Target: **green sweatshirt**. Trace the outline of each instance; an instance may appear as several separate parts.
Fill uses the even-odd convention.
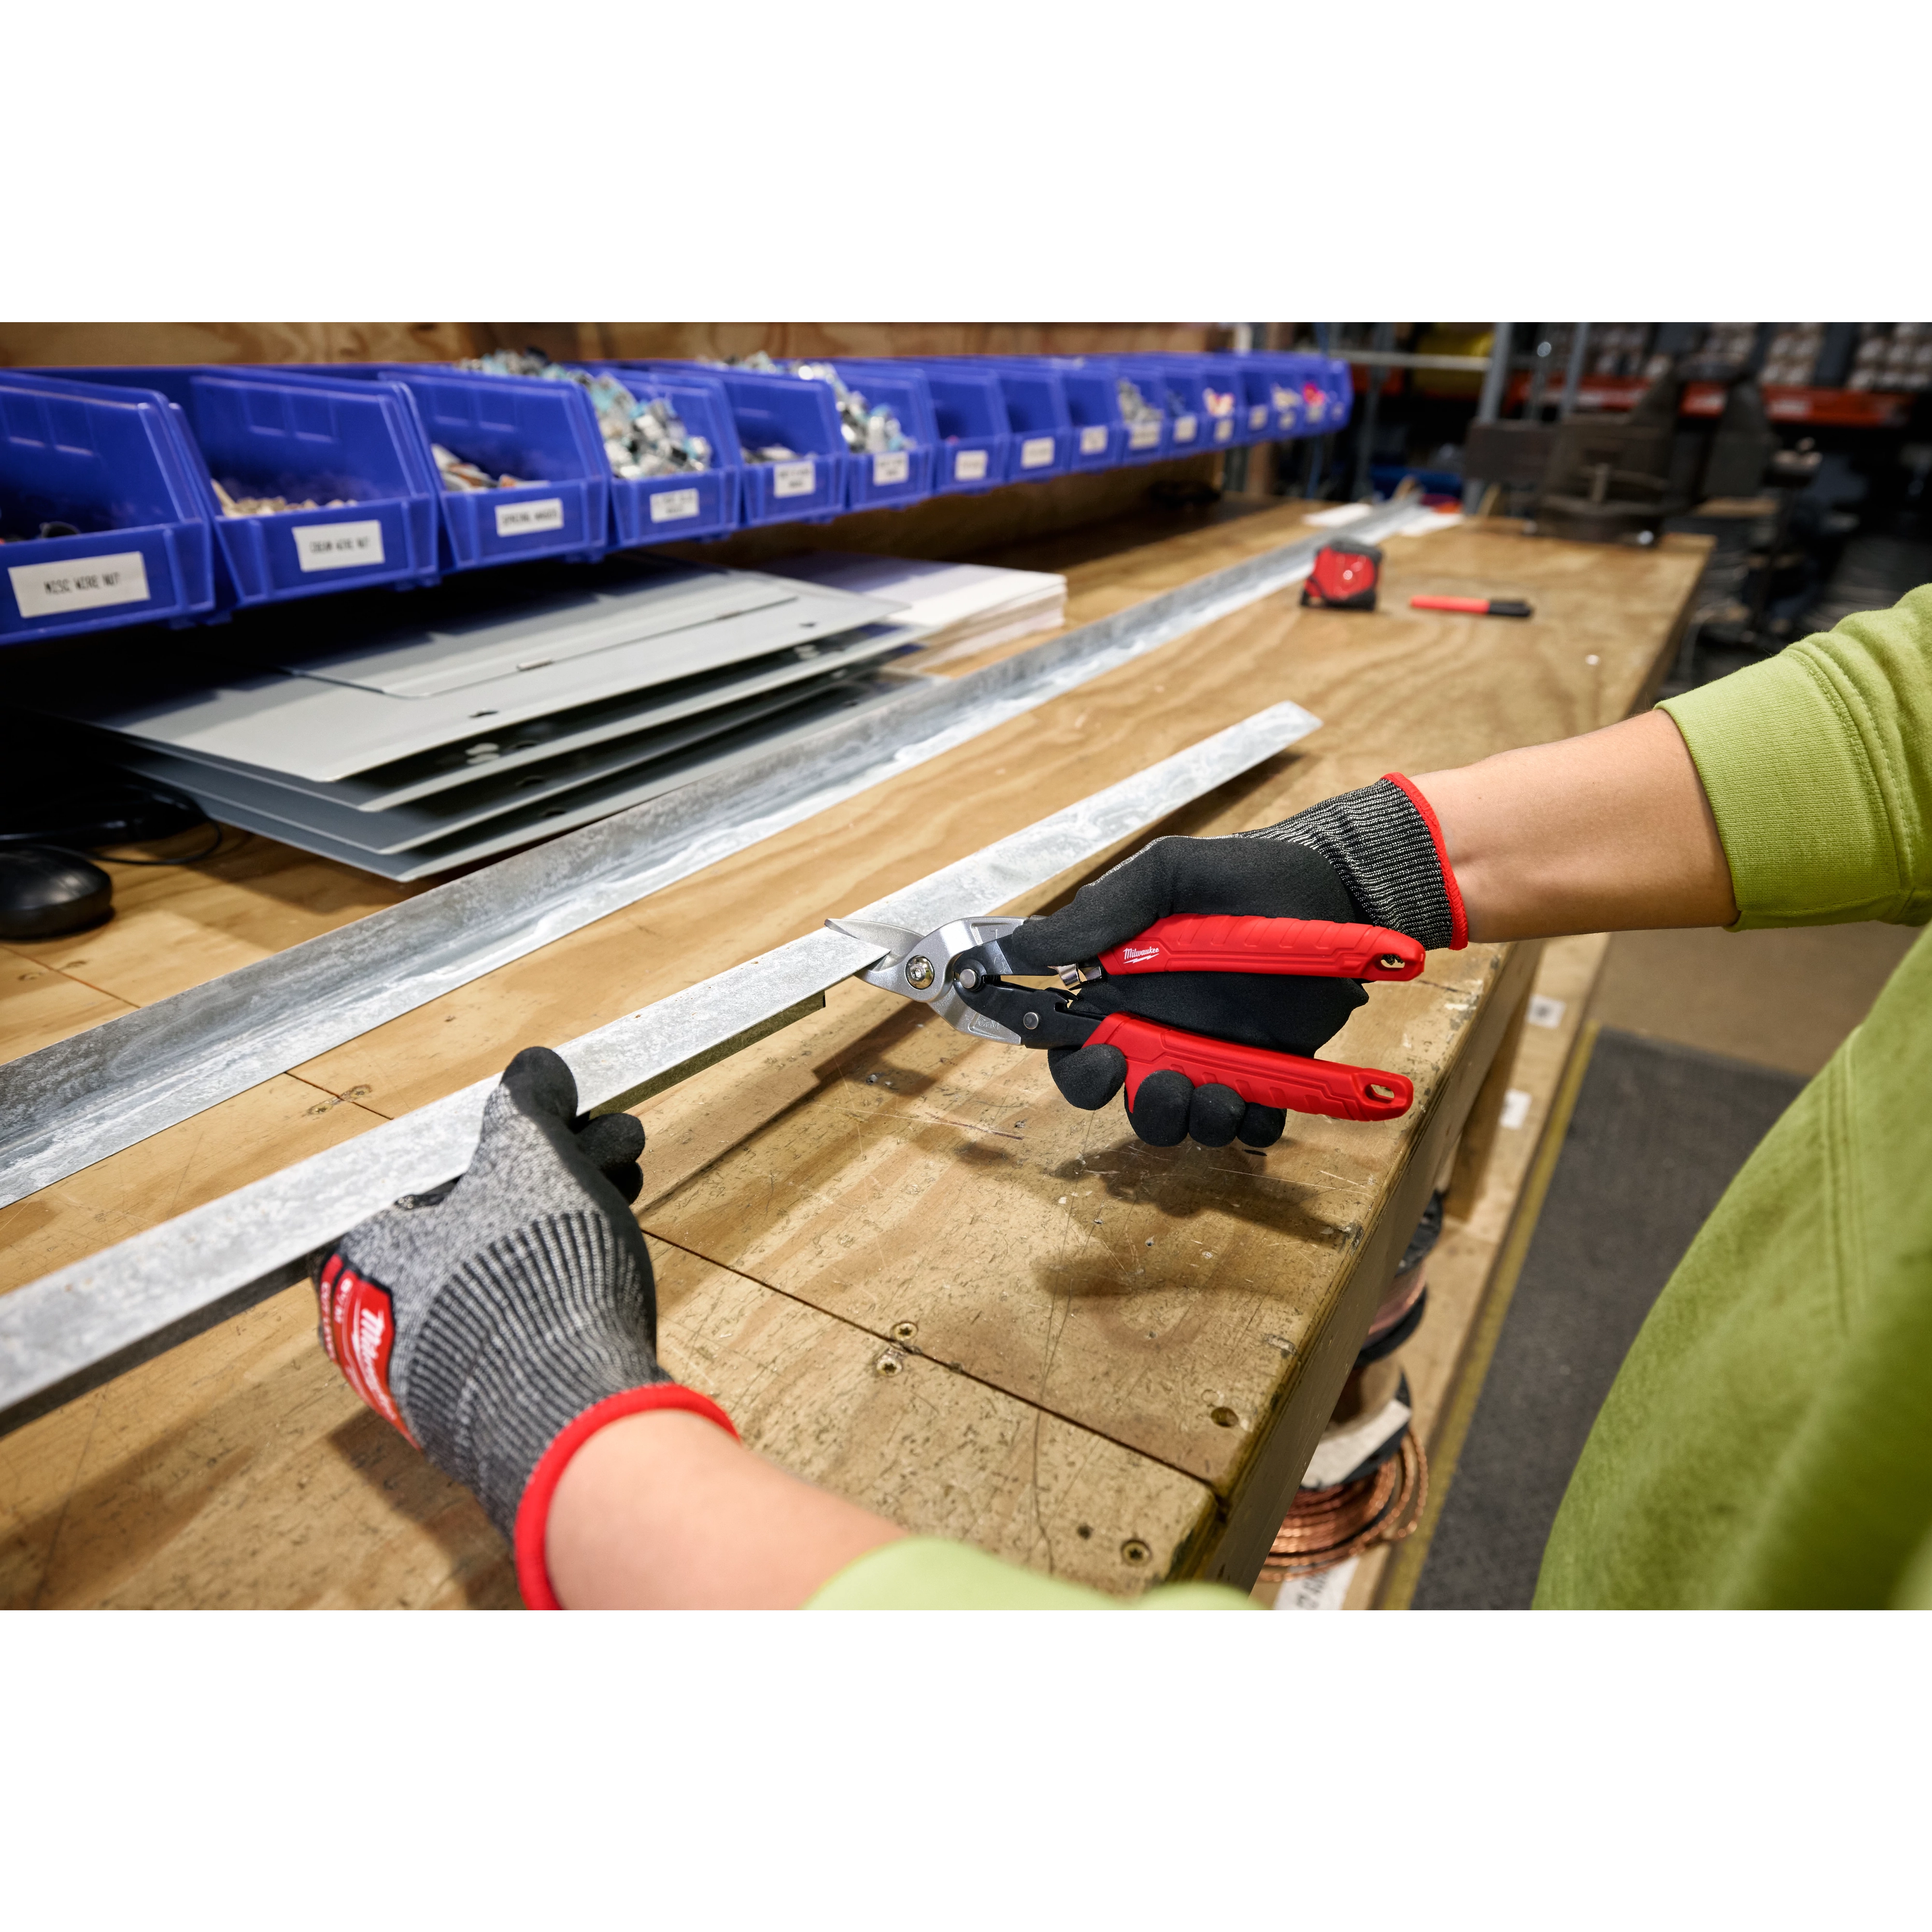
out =
[[[1932,1600],[1932,952],[1922,940],[1901,963],[1866,1019],[1780,1120],[1736,1178],[1662,1294],[1621,1370],[1580,1461],[1547,1546],[1536,1600],[1540,1606],[1872,1606]],[[1885,612],[1854,617],[1762,664],[1666,703],[1703,778],[1732,874],[1741,928],[1872,920],[1919,926],[1932,916],[1932,586]]]
[[[1932,953],[1922,941],[1901,964],[1865,1021],[1789,1110],[1738,1174],[1664,1290],[1614,1384],[1571,1482],[1547,1546],[1536,1600],[1540,1606],[1932,1606]],[[1666,703],[1703,778],[1732,874],[1740,929],[1872,920],[1920,926],[1932,916],[1932,586],[1883,613],[1856,616],[1754,668]],[[819,1606],[1099,1606],[1107,1600],[940,1543],[892,1544],[856,1563],[814,1600]],[[1233,1599],[1233,1593],[1182,1586],[1173,1605]]]

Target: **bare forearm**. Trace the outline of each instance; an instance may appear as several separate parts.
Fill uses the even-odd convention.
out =
[[[711,1422],[684,1412],[662,1411],[630,1416],[598,1430],[573,1456],[557,1486],[547,1525],[546,1562],[557,1598],[568,1608],[796,1608],[860,1555],[904,1534],[891,1522],[790,1476],[737,1444]]]
[[[1593,932],[1731,924],[1737,916],[1728,865],[1696,767],[1668,714],[1654,711],[1582,737],[1506,753],[1460,770],[1427,774],[1413,780],[1438,815],[1474,939],[1495,940]]]

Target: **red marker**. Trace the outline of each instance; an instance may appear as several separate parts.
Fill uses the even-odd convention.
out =
[[[1411,608],[1470,614],[1526,619],[1533,616],[1533,606],[1528,601],[1510,598],[1485,598],[1433,596],[1416,596],[1410,598]]]

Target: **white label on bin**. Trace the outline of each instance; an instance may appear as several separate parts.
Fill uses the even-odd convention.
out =
[[[987,475],[988,452],[984,450],[970,450],[958,452],[955,458],[954,472],[956,481],[982,481]]]
[[[1103,424],[1083,428],[1080,431],[1079,449],[1083,456],[1105,453],[1108,442],[1108,429]]]
[[[812,460],[776,464],[772,466],[773,493],[776,497],[784,498],[812,494],[816,488],[815,464]]]
[[[655,524],[696,517],[700,512],[700,494],[696,488],[683,488],[656,494],[650,498],[650,520]]]
[[[300,568],[304,572],[377,565],[385,561],[382,526],[379,520],[367,520],[292,527]]]
[[[500,537],[512,537],[563,529],[565,519],[562,500],[554,498],[496,505],[494,511],[496,535]]]
[[[1130,428],[1129,443],[1131,448],[1141,449],[1156,446],[1160,440],[1161,429],[1157,420],[1142,419],[1134,423]]]
[[[873,482],[875,487],[904,482],[909,476],[909,453],[904,452],[875,454],[873,459]]]
[[[1174,440],[1178,442],[1190,442],[1195,440],[1198,427],[1198,418],[1190,412],[1175,417],[1174,425]]]
[[[1269,412],[1268,406],[1265,403],[1251,405],[1247,413],[1250,430],[1258,430],[1264,428],[1268,424]]]
[[[25,620],[86,608],[148,601],[151,594],[141,552],[94,556],[72,562],[49,562],[12,567],[8,573],[20,616]]]
[[[1232,417],[1216,418],[1214,428],[1214,441],[1224,442],[1231,440],[1234,426]]]
[[[1051,464],[1054,456],[1054,440],[1051,435],[1027,439],[1021,445],[1020,462],[1022,469],[1036,468]]]

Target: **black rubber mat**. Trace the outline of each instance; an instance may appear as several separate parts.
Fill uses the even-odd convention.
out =
[[[1534,1593],[1544,1546],[1573,1468],[1622,1360],[1670,1274],[1736,1172],[1805,1083],[1796,1076],[1605,1028],[1598,1035],[1531,1245],[1418,1584],[1414,1609],[1528,1608]]]

